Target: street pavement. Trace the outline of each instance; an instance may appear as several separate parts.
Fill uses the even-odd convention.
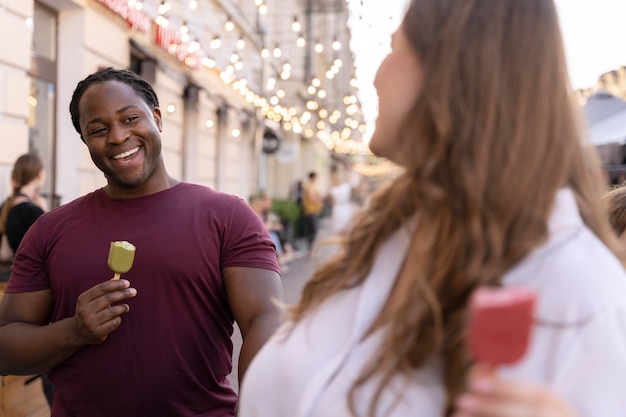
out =
[[[321,256],[330,256],[329,248],[316,249],[311,256],[308,252],[307,244],[304,239],[299,239],[294,242],[294,246],[303,254],[300,258],[294,260],[285,267],[281,267],[281,278],[283,289],[283,302],[287,305],[295,304],[299,301],[302,290],[306,283],[313,274],[317,265],[321,262]],[[238,391],[237,364],[242,341],[240,331],[236,325],[233,335],[233,372],[229,377],[231,384],[236,391]],[[320,229],[317,236],[316,241],[322,241],[331,235],[328,218],[323,218],[320,223]]]

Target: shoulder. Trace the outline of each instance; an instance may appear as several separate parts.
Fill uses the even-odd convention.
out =
[[[241,197],[231,194],[218,191],[202,185],[187,183],[181,183],[177,188],[177,199],[185,203],[179,206],[183,212],[207,215],[214,221],[223,225],[229,225],[237,227],[235,228],[243,227],[251,222],[256,222],[258,217],[247,202]]]
[[[242,198],[232,194],[218,191],[209,187],[197,184],[183,182],[178,185],[177,192],[182,194],[187,198],[192,198],[201,203],[208,203],[219,206],[228,207],[232,207],[245,202]]]
[[[50,215],[61,216],[65,214],[70,213],[87,205],[92,204],[97,200],[97,196],[102,190],[98,190],[79,197],[73,200],[63,204],[53,209],[45,214]]]
[[[59,230],[59,228],[69,227],[73,224],[78,221],[84,220],[86,214],[90,213],[95,205],[99,204],[97,194],[100,191],[95,191],[63,204],[49,211],[43,213],[38,217],[38,222],[43,230]]]
[[[535,289],[539,295],[538,314],[540,318],[550,321],[554,320],[579,322],[589,320],[602,315],[608,310],[626,310],[626,273],[623,266],[612,252],[586,227],[582,227],[566,239],[550,242],[532,253],[517,266],[507,273],[504,280],[506,285],[522,285]]]
[[[34,215],[38,216],[44,213],[43,209],[29,200],[23,200],[25,201],[19,202],[10,209],[9,214],[16,214],[20,216],[29,216]]]

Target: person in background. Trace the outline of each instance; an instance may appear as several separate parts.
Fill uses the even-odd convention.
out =
[[[151,85],[131,71],[105,68],[90,75],[76,85],[70,105],[71,118],[95,165],[104,173],[107,185],[39,217],[25,235],[15,257],[13,271],[0,306],[0,374],[48,373],[56,389],[51,416],[126,416],[219,417],[236,415],[237,395],[229,383],[233,348],[231,337],[236,321],[243,339],[238,368],[239,381],[243,380],[249,362],[280,323],[282,291],[275,251],[262,222],[243,199],[201,186],[179,181],[168,174],[163,160],[161,135],[163,121],[158,99]],[[132,268],[115,280],[107,262],[112,241],[128,241],[137,247]]]
[[[626,400],[626,277],[622,247],[612,230],[599,198],[605,190],[599,162],[581,127],[582,114],[570,86],[555,0],[411,0],[400,26],[392,36],[391,51],[379,67],[374,82],[378,95],[378,117],[369,145],[372,152],[403,167],[403,172],[372,196],[366,208],[357,213],[334,258],[319,267],[304,288],[299,303],[288,309],[289,318],[256,356],[241,387],[239,417],[364,417],[467,416],[468,407],[459,407],[474,362],[465,343],[470,296],[480,287],[521,286],[536,292],[538,298],[530,345],[521,361],[498,368],[494,386],[503,380],[519,382],[512,390],[523,391],[526,380],[545,393],[553,391],[561,405],[567,404],[580,416],[624,417]],[[533,396],[506,396],[515,409],[533,410]],[[549,416],[568,417],[567,406],[552,409]],[[515,417],[504,410],[500,417]]]
[[[615,188],[606,193],[603,197],[603,201],[607,207],[609,220],[612,227],[621,242],[626,246],[626,187],[621,187]]]
[[[17,158],[12,169],[11,180],[13,191],[10,197],[5,201],[0,212],[0,233],[6,234],[11,250],[15,252],[26,232],[38,217],[48,209],[46,200],[38,193],[45,179],[45,173],[43,163],[40,157],[34,153],[26,153]]]
[[[11,174],[11,182],[13,191],[0,210],[0,234],[5,235],[12,254],[16,252],[25,234],[39,216],[49,210],[45,198],[41,196],[39,192],[45,180],[45,173],[43,161],[36,153],[27,153],[18,157],[13,166]],[[47,402],[51,407],[54,394],[54,386],[43,373],[42,382]]]
[[[331,176],[330,180],[331,186],[328,193],[328,200],[331,207],[331,228],[334,234],[340,235],[345,232],[352,218],[354,211],[354,207],[352,201],[353,188],[347,180],[342,175],[339,170],[339,167],[335,165],[331,169]]]
[[[284,235],[284,229],[279,217],[276,213],[271,211],[272,207],[272,199],[264,193],[252,198],[250,204],[252,208],[263,222],[270,237],[275,246],[277,259],[283,273],[288,271],[287,265],[298,257],[293,245],[288,241]]]
[[[302,201],[303,213],[306,225],[306,234],[309,251],[312,249],[319,227],[320,217],[324,208],[323,201],[323,197],[319,189],[317,182],[317,172],[310,172],[308,175],[308,180],[303,187]]]

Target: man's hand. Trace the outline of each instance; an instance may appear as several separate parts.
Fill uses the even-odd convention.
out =
[[[98,344],[103,342],[111,332],[115,331],[121,324],[122,320],[121,316],[129,311],[129,306],[121,301],[136,296],[137,292],[135,288],[131,288],[129,281],[123,279],[119,280],[110,280],[99,284],[82,293],[78,298],[74,320],[78,344]]]

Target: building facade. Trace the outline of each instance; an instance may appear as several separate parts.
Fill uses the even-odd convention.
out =
[[[607,72],[599,76],[595,86],[584,89],[581,89],[576,91],[578,97],[583,104],[596,93],[607,93],[626,101],[626,66],[619,67],[619,69]]]
[[[279,197],[286,197],[293,183],[306,177],[308,171],[326,172],[336,143],[358,135],[362,128],[358,103],[355,99],[354,69],[346,25],[347,13],[344,1],[247,0],[0,0],[0,30],[7,41],[0,55],[0,196],[10,195],[10,172],[13,161],[25,151],[36,151],[43,157],[48,175],[44,191],[52,208],[105,185],[105,179],[91,161],[88,152],[71,123],[68,109],[72,93],[78,81],[98,69],[110,66],[132,70],[152,83],[160,100],[164,126],[162,135],[165,164],[171,175],[181,180],[201,184],[245,198],[260,191]],[[319,43],[326,51],[316,51]]]

